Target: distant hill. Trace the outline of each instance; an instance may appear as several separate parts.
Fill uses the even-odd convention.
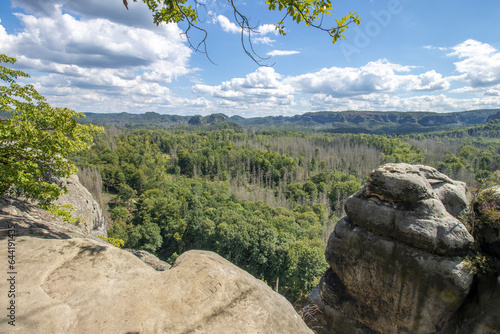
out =
[[[131,114],[127,113],[111,114],[87,113],[87,118],[81,122],[128,128],[149,127],[196,126],[211,125],[230,122],[245,128],[259,128],[276,127],[281,129],[298,130],[311,130],[331,132],[342,132],[392,134],[400,134],[414,132],[425,132],[450,129],[457,127],[481,124],[500,116],[500,109],[489,109],[487,110],[476,110],[448,113],[424,112],[393,112],[371,111],[347,111],[335,112],[331,111],[311,112],[293,116],[274,116],[247,118],[236,116],[229,117],[223,114],[214,114],[207,116],[184,116],[161,114],[150,112],[143,114]]]

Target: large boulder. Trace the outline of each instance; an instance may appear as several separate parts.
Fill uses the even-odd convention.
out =
[[[15,326],[9,325],[6,316],[0,324],[0,333],[250,333],[312,333],[288,301],[259,280],[212,252],[192,251],[182,254],[170,269],[166,266],[153,268],[129,252],[119,249],[93,237],[90,232],[68,224],[40,209],[12,199],[0,199],[0,230],[4,231],[4,235],[0,240],[0,248],[6,250],[10,241],[15,248],[15,263],[11,269],[13,278],[10,282],[5,279],[0,280],[0,291],[15,290],[15,296],[0,299],[0,306],[4,311],[14,304],[15,322]],[[142,258],[151,258],[148,254],[141,254]]]
[[[345,204],[346,214],[353,223],[383,236],[394,238],[411,246],[433,253],[450,256],[466,254],[474,240],[465,227],[455,216],[466,211],[470,195],[464,183],[454,181],[436,170],[426,166],[416,166],[405,164],[387,164],[374,170],[370,175],[368,181],[359,192],[349,198]]]
[[[354,316],[357,321],[370,328],[382,333],[432,333],[445,328],[452,317],[460,308],[468,295],[473,277],[465,268],[463,258],[443,257],[371,232],[355,225],[347,219],[343,219],[337,225],[329,240],[325,255],[331,269],[320,282],[319,294],[326,303],[332,305],[342,313]],[[328,280],[342,282],[343,288],[339,289],[337,285],[328,284]]]
[[[473,275],[467,268],[464,258],[474,241],[466,228],[456,217],[467,210],[471,196],[464,183],[455,181],[431,167],[405,164],[387,164],[374,170],[361,190],[346,201],[345,208],[347,216],[339,221],[329,239],[325,254],[330,267],[310,296],[308,308],[317,307],[318,333],[445,333],[458,323],[459,312],[467,299],[473,282]]]

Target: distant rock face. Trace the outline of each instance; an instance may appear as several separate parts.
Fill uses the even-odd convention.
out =
[[[472,245],[473,239],[465,227],[456,217],[467,209],[470,199],[470,195],[464,183],[454,181],[431,167],[405,164],[387,164],[374,170],[361,190],[346,201],[345,208],[347,216],[339,221],[329,239],[325,254],[330,267],[310,296],[311,304],[318,308],[319,333],[443,333],[454,324],[457,313],[467,298],[474,277],[466,270],[463,257]]]
[[[107,237],[107,226],[101,208],[90,193],[80,182],[77,175],[73,175],[67,179],[55,179],[54,182],[66,187],[67,192],[59,197],[54,203],[62,205],[70,204],[73,207],[72,216],[80,218],[76,225],[88,232],[96,236],[100,236]]]
[[[202,251],[192,251],[182,254],[169,270],[168,266],[153,268],[129,252],[119,249],[91,236],[89,232],[68,224],[40,209],[12,199],[0,198],[0,248],[7,250],[7,231],[15,230],[15,250],[16,318],[15,327],[8,324],[5,315],[0,324],[0,333],[230,333],[312,333],[286,299],[246,272],[238,268],[214,253]],[[8,292],[10,283],[4,278],[0,282],[0,291]],[[0,301],[0,308],[7,310],[9,299],[4,296]]]

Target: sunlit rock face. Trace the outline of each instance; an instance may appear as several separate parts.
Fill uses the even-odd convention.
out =
[[[325,254],[330,267],[310,296],[310,307],[317,307],[316,318],[319,333],[445,333],[455,324],[457,314],[469,294],[474,277],[466,269],[464,258],[474,241],[465,227],[456,217],[467,210],[471,195],[463,182],[454,181],[435,169],[427,166],[402,164],[386,164],[374,170],[361,190],[346,200],[345,209],[347,216],[339,221],[329,239]]]
[[[87,189],[81,184],[77,175],[72,175],[68,178],[53,178],[52,182],[59,184],[66,188],[66,193],[62,194],[54,203],[60,205],[70,205],[73,209],[71,213],[73,217],[78,218],[76,225],[95,236],[100,236],[107,237],[107,225],[103,214],[102,209]]]
[[[0,197],[0,248],[6,250],[10,247],[15,249],[15,262],[9,278],[0,280],[0,290],[5,292],[5,298],[0,298],[0,306],[6,311],[0,324],[0,333],[70,333],[74,334],[103,333],[249,333],[312,333],[288,301],[261,281],[214,253],[205,251],[189,251],[182,254],[171,267],[146,252],[130,252],[115,247],[93,236],[92,232],[63,222],[58,218],[41,209],[15,199]],[[6,297],[10,288],[16,297]],[[6,318],[9,311],[12,318]]]

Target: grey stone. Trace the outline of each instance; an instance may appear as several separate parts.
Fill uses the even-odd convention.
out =
[[[466,254],[473,242],[473,238],[461,222],[448,213],[442,202],[435,198],[420,200],[410,203],[406,203],[387,201],[374,196],[364,197],[361,192],[348,198],[345,204],[345,211],[351,222],[367,230],[383,236],[391,237],[412,246],[434,253],[452,256]]]
[[[411,202],[431,198],[433,194],[433,190],[431,186],[425,179],[417,166],[405,164],[386,164],[376,169],[370,174],[367,186],[367,191],[369,196],[376,196],[383,200],[401,202]]]
[[[470,293],[474,275],[467,268],[465,257],[474,241],[466,228],[456,217],[468,210],[470,195],[464,183],[452,180],[432,167],[406,164],[387,164],[374,170],[370,175],[367,182],[358,192],[347,199],[345,209],[347,216],[339,221],[329,239],[325,254],[326,260],[330,266],[309,298],[309,308],[321,310],[317,314],[318,333],[454,333],[464,307],[470,300]]]
[[[469,205],[471,201],[471,194],[464,182],[457,181],[453,181],[453,183],[449,182],[436,182],[431,184],[435,193],[437,197],[443,204],[448,212],[454,217],[458,217],[462,214],[466,213]]]
[[[438,256],[365,230],[343,219],[337,225],[329,240],[325,255],[332,270],[330,274],[336,277],[337,287],[333,288],[328,284],[320,283],[319,294],[324,302],[355,321],[375,331],[383,333],[431,333],[445,328],[464,302],[469,292],[473,276],[466,270],[463,258],[451,258]],[[331,333],[342,333],[335,330]]]

